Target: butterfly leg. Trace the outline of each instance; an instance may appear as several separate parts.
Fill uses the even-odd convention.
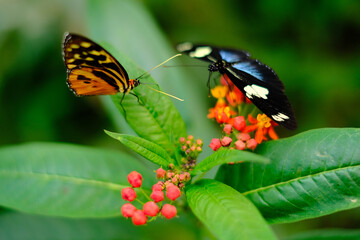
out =
[[[211,95],[210,93],[211,87],[210,85],[212,84],[210,84],[212,72],[210,70],[208,79],[207,84],[208,89],[209,93],[208,91],[208,97],[212,96]]]
[[[126,113],[126,111],[122,104],[122,102],[124,99],[126,93],[123,93],[123,95],[120,101],[120,105],[124,113],[125,120],[127,118]]]
[[[130,94],[136,97],[139,104],[142,104],[139,98],[135,93],[131,92],[129,92]]]

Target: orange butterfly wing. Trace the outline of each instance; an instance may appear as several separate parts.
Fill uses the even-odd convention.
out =
[[[90,95],[104,95],[115,94],[118,92],[129,92],[129,78],[127,73],[118,61],[109,53],[99,45],[87,38],[76,34],[70,34],[70,33],[65,36],[63,47],[63,55],[65,64],[67,68],[67,81],[69,88],[71,88],[75,94],[79,96]]]

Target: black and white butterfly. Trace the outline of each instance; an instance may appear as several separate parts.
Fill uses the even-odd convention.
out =
[[[265,114],[280,125],[292,130],[297,128],[296,120],[291,106],[287,97],[284,92],[284,86],[274,71],[269,67],[258,60],[250,58],[250,54],[241,50],[214,47],[214,46],[195,44],[187,42],[178,45],[177,50],[187,54],[191,57],[211,63],[208,68],[210,72],[219,72],[229,78],[237,88],[242,91],[245,96]],[[210,77],[209,75],[208,87],[210,83]]]

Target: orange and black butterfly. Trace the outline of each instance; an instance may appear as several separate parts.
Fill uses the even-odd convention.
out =
[[[128,93],[140,84],[139,79],[147,74],[152,70],[160,66],[166,62],[180,55],[178,54],[172,57],[135,79],[130,79],[126,71],[123,67],[112,55],[99,45],[86,37],[76,34],[66,32],[63,44],[63,56],[67,71],[67,83],[70,89],[78,96],[105,95],[112,95],[119,92],[124,94],[122,100],[127,92]],[[182,100],[164,92],[148,87],[153,90],[177,99]],[[132,94],[138,98],[133,92]]]
[[[76,34],[68,33],[65,36],[63,44],[63,54],[64,60],[67,70],[67,83],[70,89],[78,96],[103,95],[110,95],[118,93],[127,93],[141,83],[136,79],[129,79],[127,72],[123,67],[112,55],[99,45],[87,38]]]

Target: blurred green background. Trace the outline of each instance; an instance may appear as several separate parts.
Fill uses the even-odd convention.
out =
[[[198,42],[243,49],[274,69],[284,83],[298,121],[299,128],[293,132],[278,128],[279,135],[285,137],[310,129],[324,127],[360,127],[360,1],[353,0],[321,1],[224,0],[220,1],[190,0],[177,1],[137,0],[103,1],[37,0],[0,0],[0,145],[13,144],[30,141],[59,141],[114,148],[120,148],[119,144],[105,135],[103,129],[130,132],[124,121],[115,115],[108,97],[94,97],[76,98],[65,85],[66,73],[61,54],[61,43],[64,32],[68,31],[82,34],[101,42],[112,44],[128,55],[141,67],[147,70],[174,54],[173,45],[183,41]],[[203,138],[206,146],[212,137],[218,137],[219,132],[215,124],[205,117],[212,103],[207,96],[206,80],[208,75],[207,68],[179,68],[160,68],[152,73],[164,91],[185,99],[185,102],[174,102],[188,125],[188,133]],[[359,227],[360,214],[350,211],[302,223],[275,227],[280,236],[287,236],[289,227],[293,232],[320,227]],[[183,56],[172,64],[202,64]],[[4,209],[5,219],[21,218],[22,214],[10,217]],[[1,219],[0,226],[6,226],[4,219]],[[31,217],[26,216],[24,221],[30,221]],[[36,221],[44,223],[36,216]],[[347,219],[340,222],[336,219]]]

